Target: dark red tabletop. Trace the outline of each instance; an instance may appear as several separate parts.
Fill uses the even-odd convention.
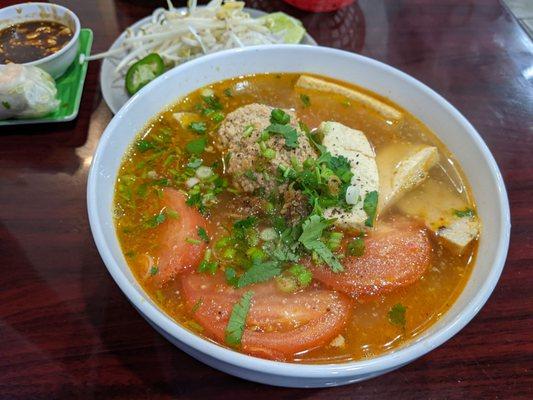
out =
[[[513,224],[509,256],[499,283],[487,304],[466,328],[438,349],[403,368],[373,380],[337,388],[310,390],[275,388],[244,381],[209,368],[177,349],[154,331],[126,300],[101,261],[89,230],[85,199],[87,174],[98,139],[110,117],[99,90],[99,61],[90,64],[78,119],[70,123],[0,128],[0,399],[110,398],[251,399],[488,399],[533,398],[533,43],[506,9],[496,0],[362,0],[335,13],[314,14],[301,12],[279,1],[255,0],[247,5],[268,11],[281,10],[300,18],[318,43],[367,55],[403,70],[436,90],[458,108],[476,127],[492,151],[502,171],[509,194]],[[138,0],[58,0],[81,18],[82,26],[94,30],[93,51],[105,51],[124,28],[150,13],[164,1]],[[2,7],[16,1],[1,0]]]

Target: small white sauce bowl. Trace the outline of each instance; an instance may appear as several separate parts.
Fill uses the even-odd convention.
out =
[[[0,30],[12,25],[28,21],[43,20],[55,21],[63,24],[69,27],[73,31],[73,36],[67,44],[57,52],[46,57],[30,62],[22,64],[24,65],[30,65],[38,67],[46,71],[55,79],[59,78],[73,62],[78,52],[79,48],[80,21],[76,15],[68,9],[60,5],[45,3],[23,3],[0,9]]]
[[[242,378],[267,384],[292,387],[327,387],[365,380],[398,368],[422,356],[451,338],[474,317],[490,296],[502,272],[508,249],[510,230],[510,215],[505,186],[495,161],[486,145],[471,124],[446,100],[428,87],[404,73],[380,62],[356,54],[328,48],[297,45],[278,45],[229,50],[202,57],[177,67],[152,82],[133,96],[115,116],[103,134],[94,157],[88,180],[88,211],[92,233],[101,256],[117,284],[145,319],[168,340],[192,356],[213,367]],[[299,72],[319,74],[359,85],[386,97],[397,103],[419,118],[434,131],[459,161],[471,185],[483,225],[476,264],[465,288],[455,303],[435,324],[401,347],[374,358],[338,364],[313,365],[276,362],[248,356],[207,341],[176,323],[152,302],[132,274],[121,251],[113,223],[113,202],[115,181],[124,154],[144,125],[164,108],[196,89],[221,80],[238,76],[266,72]]]

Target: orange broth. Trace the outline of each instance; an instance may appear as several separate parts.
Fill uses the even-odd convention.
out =
[[[119,173],[115,190],[115,217],[116,231],[126,259],[135,276],[148,294],[169,316],[198,335],[202,335],[202,328],[187,311],[180,294],[180,285],[176,280],[160,287],[151,280],[147,255],[152,255],[158,244],[153,229],[145,227],[146,219],[157,214],[161,208],[159,201],[162,187],[167,185],[183,189],[185,184],[177,178],[189,160],[184,148],[187,142],[200,136],[189,129],[181,127],[172,114],[179,111],[195,112],[195,105],[202,103],[201,94],[205,88],[191,93],[151,120],[139,134],[137,140],[143,138],[153,143],[162,143],[159,148],[142,151],[134,144],[125,155]],[[389,293],[356,299],[351,317],[342,333],[345,340],[344,346],[338,347],[329,345],[299,354],[289,361],[301,363],[338,363],[377,356],[403,345],[417,336],[434,323],[449,309],[463,289],[473,267],[477,248],[477,240],[460,256],[453,254],[432,238],[431,264],[426,273],[416,283]],[[400,123],[389,122],[372,110],[338,95],[316,92],[309,93],[310,103],[307,107],[293,88],[299,74],[282,73],[247,76],[219,82],[209,86],[222,104],[224,114],[251,103],[261,103],[281,108],[294,109],[300,119],[312,129],[325,120],[333,120],[364,132],[379,154],[381,147],[392,142],[409,142],[430,144],[438,147],[441,157],[440,168],[431,169],[428,179],[438,181],[461,196],[471,209],[475,209],[466,181],[453,156],[427,127],[401,107],[371,92],[356,88],[395,107],[405,114]],[[224,227],[232,224],[239,210],[231,206],[236,194],[224,190],[209,213],[210,223],[214,226],[213,241],[225,234]],[[206,166],[218,161],[215,171],[231,183],[231,177],[224,175],[224,155],[213,146],[217,124],[206,117],[208,146],[202,157]],[[389,313],[392,307],[399,303],[406,307],[404,327],[390,322]],[[387,211],[392,215],[400,213],[396,208]]]

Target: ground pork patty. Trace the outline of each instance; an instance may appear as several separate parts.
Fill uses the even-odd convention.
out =
[[[252,192],[256,189],[263,187],[268,192],[277,189],[282,193],[286,190],[286,186],[279,186],[275,180],[278,165],[291,165],[291,157],[295,156],[301,163],[310,157],[315,159],[316,155],[306,135],[298,131],[298,148],[289,150],[285,146],[285,139],[280,135],[272,135],[266,143],[267,147],[277,151],[274,159],[268,160],[261,156],[258,143],[258,139],[262,131],[270,125],[270,119],[271,111],[275,108],[265,105],[255,103],[238,108],[227,115],[218,132],[218,146],[223,151],[231,153],[227,170],[233,177],[233,184],[236,188],[241,189],[245,192]],[[295,113],[289,110],[283,110],[291,116],[290,125],[297,128],[298,122]],[[253,132],[247,137],[243,134],[249,126],[253,126]]]

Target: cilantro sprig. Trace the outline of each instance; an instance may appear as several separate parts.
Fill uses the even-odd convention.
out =
[[[282,110],[278,108],[272,110],[270,118],[271,124],[264,130],[268,135],[263,136],[263,139],[270,135],[281,135],[285,140],[285,147],[289,149],[294,149],[298,147],[298,134],[297,130],[293,127],[289,125],[290,120],[290,116]]]
[[[316,253],[332,270],[334,272],[342,272],[344,269],[338,260],[324,242],[320,240],[325,229],[331,225],[333,221],[324,218],[318,215],[312,215],[307,219],[305,220],[302,226],[302,235],[298,238],[299,242],[303,244],[306,249]]]
[[[388,315],[389,320],[392,324],[397,325],[403,327],[405,327],[406,323],[406,319],[405,316],[407,308],[407,307],[401,304],[401,303],[397,303],[399,304],[396,304],[389,310]]]
[[[254,294],[251,290],[242,295],[241,299],[234,305],[227,325],[225,331],[225,340],[228,345],[235,347],[240,346],[246,325],[246,319],[251,306],[252,298]]]

